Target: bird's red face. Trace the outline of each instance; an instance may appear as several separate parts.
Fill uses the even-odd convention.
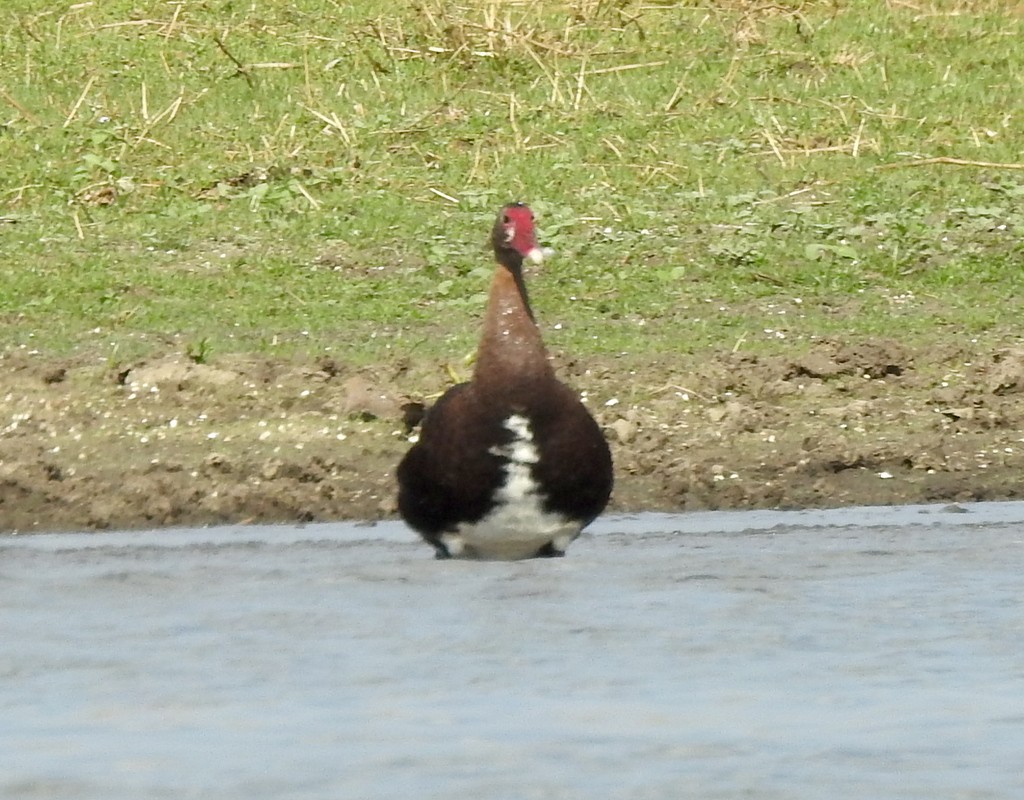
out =
[[[500,212],[494,229],[494,243],[496,250],[509,249],[515,251],[518,255],[535,263],[542,263],[544,256],[543,251],[537,246],[533,222],[534,218],[533,214],[527,206],[518,203],[505,206]]]

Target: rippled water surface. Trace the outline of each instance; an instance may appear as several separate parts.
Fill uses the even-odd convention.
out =
[[[758,798],[1023,798],[1024,787],[1024,503],[946,507],[634,516],[603,519],[561,559],[511,563],[439,562],[399,524],[224,528],[208,530],[8,537],[0,540],[0,797],[135,800],[147,798]]]

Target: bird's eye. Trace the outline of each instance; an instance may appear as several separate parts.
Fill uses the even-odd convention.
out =
[[[504,224],[508,224],[510,223],[510,219],[508,215],[507,214],[502,216],[502,223]]]

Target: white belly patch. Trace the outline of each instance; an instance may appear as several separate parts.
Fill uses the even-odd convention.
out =
[[[543,511],[539,486],[531,474],[531,466],[539,462],[539,454],[528,419],[520,415],[511,415],[503,426],[513,434],[511,443],[491,450],[494,454],[506,458],[505,481],[496,494],[494,507],[481,521],[461,524],[455,533],[444,534],[441,538],[451,556],[495,560],[512,560],[532,557],[546,544],[551,543],[556,550],[564,551],[581,530],[579,524],[560,515]]]

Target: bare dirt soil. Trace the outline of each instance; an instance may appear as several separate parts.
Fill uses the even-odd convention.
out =
[[[112,529],[250,522],[374,519],[395,515],[394,469],[414,434],[419,402],[431,402],[450,382],[446,370],[436,363],[396,363],[360,370],[326,357],[304,363],[258,357],[220,357],[206,365],[175,354],[117,368],[16,350],[0,356],[0,533]],[[555,357],[560,377],[582,392],[612,444],[618,478],[610,511],[798,507],[1007,499],[1024,497],[1024,348],[980,353],[976,344],[944,345],[919,353],[889,339],[849,342],[823,341],[797,356],[761,358],[726,351],[713,357],[667,356],[642,361],[624,356],[583,364]]]

